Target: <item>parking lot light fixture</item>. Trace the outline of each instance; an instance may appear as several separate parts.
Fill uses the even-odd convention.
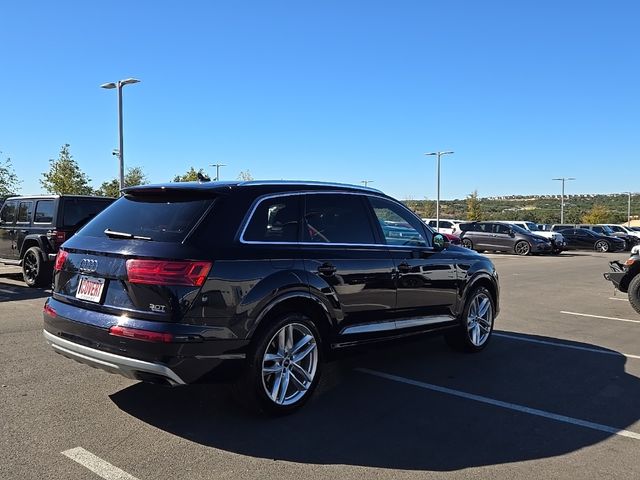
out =
[[[552,180],[556,181],[560,181],[562,182],[561,205],[561,218],[560,223],[564,225],[564,206],[565,186],[565,182],[568,181],[577,180],[573,177],[562,177],[558,178],[553,178]]]
[[[123,120],[122,97],[122,86],[141,82],[140,80],[133,78],[127,78],[127,79],[101,84],[100,87],[106,89],[117,89],[118,105],[118,121],[119,143],[118,153],[119,165],[119,187],[121,191],[125,187],[124,180],[124,159],[123,136]]]
[[[219,181],[220,177],[219,174],[221,166],[222,167],[226,166],[226,164],[221,164],[217,163],[215,164],[211,164],[208,166],[215,166],[216,168],[216,176],[214,180],[215,181]]]
[[[371,180],[362,180],[361,183],[365,186],[363,187],[368,187],[369,182],[370,183],[372,183],[375,181]]]
[[[439,232],[439,227],[440,209],[439,205],[440,201],[440,160],[442,155],[446,155],[453,154],[453,151],[439,151],[435,152],[429,152],[424,155],[431,156],[437,156],[437,189],[436,212],[436,231]]]

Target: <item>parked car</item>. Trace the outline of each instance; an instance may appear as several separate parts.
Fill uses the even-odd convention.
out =
[[[638,250],[640,250],[640,245],[635,247],[630,257],[623,264],[617,261],[610,262],[610,272],[604,273],[604,278],[612,283],[616,289],[628,295],[629,302],[636,312],[640,314],[640,254]]]
[[[528,255],[532,253],[552,253],[552,248],[551,241],[546,238],[532,234],[532,233],[517,226],[499,222],[472,222],[460,224],[462,245],[467,248],[479,251],[500,251],[511,252],[521,255]]]
[[[401,203],[373,189],[325,183],[251,182],[176,183],[133,187],[62,246],[55,262],[53,293],[44,306],[44,336],[56,352],[86,364],[135,379],[174,385],[216,381],[222,374],[235,376],[242,399],[260,410],[285,413],[303,405],[317,385],[323,362],[334,351],[355,345],[428,332],[441,332],[453,347],[476,353],[487,346],[499,305],[498,273],[489,259],[467,249],[448,245],[441,234],[432,234],[416,215]],[[390,221],[413,234],[397,235],[400,231],[382,226]]]
[[[606,224],[602,224],[607,227],[614,232],[629,235],[634,237],[634,245],[640,242],[640,231],[633,230],[633,228],[624,225]]]
[[[609,226],[597,224],[598,225],[586,224],[580,224],[575,227],[580,228],[591,230],[599,234],[607,236],[611,236],[619,238],[625,241],[625,250],[630,250],[640,239],[634,236],[630,235],[625,232],[617,232],[611,229]]]
[[[558,232],[544,231],[538,228],[538,225],[532,222],[522,221],[503,221],[502,223],[513,225],[516,225],[521,228],[530,232],[535,235],[547,238],[551,241],[552,249],[552,253],[557,255],[567,248],[564,237]]]
[[[580,250],[580,249],[595,250],[599,252],[610,252],[624,251],[626,244],[625,240],[615,237],[602,235],[588,229],[571,228],[569,229],[560,230],[567,242],[567,250]]]
[[[454,234],[457,229],[457,225],[464,222],[463,220],[445,219],[440,218],[439,223],[439,233]],[[437,219],[431,218],[423,218],[422,220],[433,229],[436,230]]]
[[[0,212],[0,263],[21,266],[25,283],[30,287],[41,287],[50,283],[53,261],[60,245],[93,217],[113,202],[112,198],[89,196],[53,195],[10,197],[5,201]]]

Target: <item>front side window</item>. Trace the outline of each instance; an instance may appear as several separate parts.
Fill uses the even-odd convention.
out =
[[[386,244],[391,245],[402,245],[424,247],[429,245],[425,237],[424,232],[420,222],[402,207],[388,200],[375,197],[370,197],[369,199],[381,228]]]
[[[243,240],[257,242],[297,242],[298,238],[300,207],[300,196],[296,195],[284,196],[264,199],[256,207],[244,233]]]
[[[354,244],[376,244],[375,239],[364,198],[360,195],[342,194],[308,194],[305,198],[305,209],[303,231],[304,242],[323,243]]]
[[[43,200],[37,202],[35,212],[34,223],[50,223],[53,221],[53,217],[54,209],[53,200]]]
[[[507,235],[510,233],[511,227],[501,224],[495,224],[494,227],[494,232],[497,234],[502,234]],[[514,227],[516,226],[515,224]]]
[[[6,224],[10,224],[14,223],[15,219],[16,213],[17,202],[13,201],[10,201],[5,203],[0,212],[0,223]]]
[[[26,223],[30,222],[32,212],[32,208],[33,202],[20,202],[18,210],[17,222],[22,223]]]

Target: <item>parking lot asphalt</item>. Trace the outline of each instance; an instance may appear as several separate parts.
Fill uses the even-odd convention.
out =
[[[602,276],[610,260],[627,258],[625,254],[599,254],[583,252],[544,257],[520,257],[492,253],[501,281],[501,311],[491,343],[484,352],[472,356],[451,351],[438,336],[370,347],[327,364],[316,396],[300,411],[287,417],[269,418],[253,415],[238,407],[225,386],[167,388],[139,383],[74,363],[53,353],[43,340],[41,311],[47,291],[26,289],[13,268],[0,269],[0,478],[131,479],[187,479],[455,478],[468,479],[509,478],[639,478],[640,464],[640,317]]]

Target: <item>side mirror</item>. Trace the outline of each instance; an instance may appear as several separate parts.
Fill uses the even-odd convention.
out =
[[[510,229],[509,232],[509,236],[514,237],[515,235],[515,233],[513,229]]]
[[[445,236],[439,233],[436,233],[433,235],[432,242],[435,251],[441,251],[447,247],[448,243],[448,242]]]

